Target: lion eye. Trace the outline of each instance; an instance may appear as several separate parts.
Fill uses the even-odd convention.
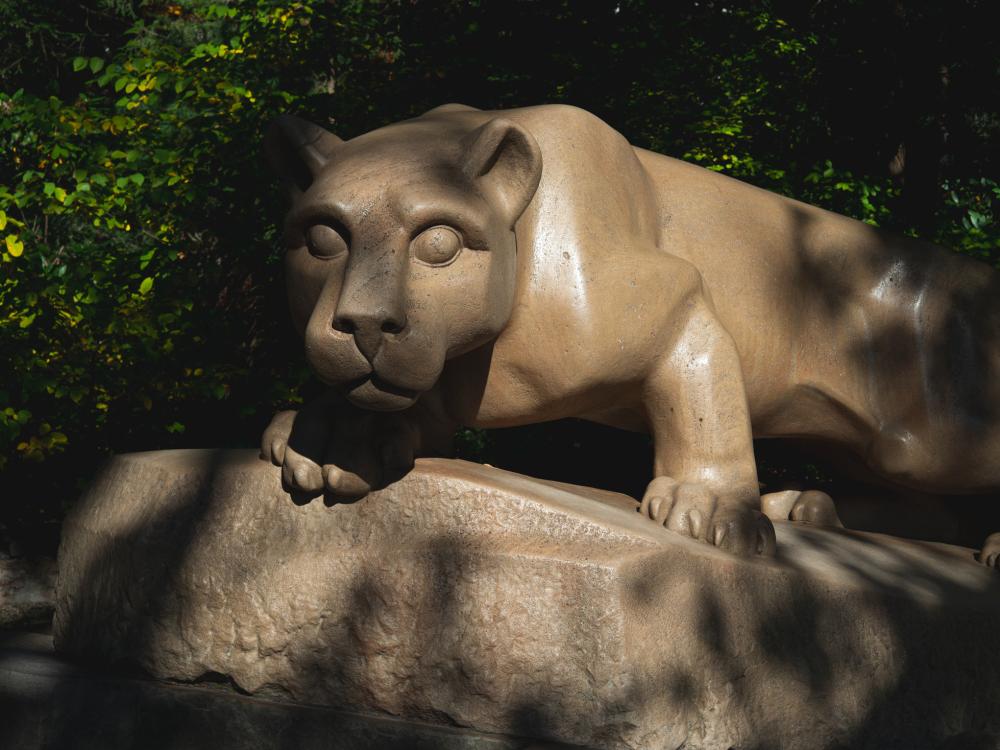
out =
[[[446,226],[434,226],[424,231],[413,240],[412,247],[413,254],[418,260],[431,265],[442,265],[454,259],[462,248],[462,241],[456,231]]]
[[[336,229],[324,224],[318,224],[309,228],[306,233],[306,242],[309,252],[317,258],[326,259],[332,258],[347,252],[348,248],[345,239]]]

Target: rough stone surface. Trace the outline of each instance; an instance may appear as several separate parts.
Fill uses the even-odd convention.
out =
[[[47,558],[0,558],[0,629],[27,627],[45,624],[50,621],[53,613],[57,572],[55,561]]]
[[[421,460],[406,478],[351,505],[293,504],[280,485],[280,471],[249,452],[168,451],[120,456],[110,463],[64,527],[55,626],[56,649],[104,664],[131,663],[164,680],[188,681],[229,679],[247,693],[600,748],[687,748],[996,747],[1000,733],[1000,589],[996,573],[973,563],[972,550],[778,522],[779,553],[774,560],[739,558],[674,534],[640,516],[631,498],[550,483],[459,461]]]

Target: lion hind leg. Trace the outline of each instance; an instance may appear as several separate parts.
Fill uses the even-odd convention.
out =
[[[984,542],[982,548],[977,557],[978,562],[988,567],[996,569],[1000,567],[1000,533],[993,533],[988,536]]]
[[[772,520],[788,520],[812,524],[817,526],[843,528],[844,526],[838,514],[832,498],[826,493],[816,490],[799,491],[795,490],[767,493],[761,497],[761,511]]]

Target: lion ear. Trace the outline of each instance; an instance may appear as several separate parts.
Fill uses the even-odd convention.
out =
[[[265,153],[272,169],[283,181],[294,196],[303,192],[310,186],[316,176],[329,161],[333,152],[343,141],[335,135],[312,123],[290,115],[283,115],[272,121],[265,135],[264,144]]]
[[[466,137],[463,170],[471,178],[477,181],[482,189],[496,204],[512,228],[534,195],[540,180],[542,168],[542,154],[534,138],[524,129],[510,120],[499,118],[488,121]]]

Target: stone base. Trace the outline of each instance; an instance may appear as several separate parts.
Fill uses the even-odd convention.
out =
[[[421,460],[405,479],[354,504],[327,506],[320,500],[297,507],[281,489],[279,470],[244,451],[169,451],[120,456],[110,463],[64,527],[55,623],[56,647],[64,653],[106,665],[135,665],[161,680],[227,682],[258,696],[601,748],[993,748],[1000,737],[1000,577],[975,563],[968,549],[779,523],[777,560],[739,559],[658,528],[638,515],[630,497],[545,482],[461,461]]]

